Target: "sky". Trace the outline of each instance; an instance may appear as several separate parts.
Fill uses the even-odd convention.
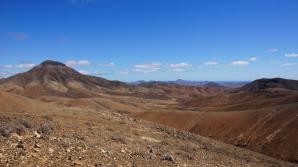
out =
[[[127,81],[148,80],[174,80],[178,79],[193,80],[226,81],[248,81],[263,78],[281,77],[291,79],[298,79],[298,0],[292,0],[0,0],[0,77],[7,77],[25,71],[46,60],[60,61],[84,74],[93,75],[113,80]]]

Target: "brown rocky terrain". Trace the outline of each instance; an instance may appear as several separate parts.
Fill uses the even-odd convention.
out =
[[[211,82],[203,86],[184,86],[172,83],[154,82],[150,82],[148,83],[144,83],[139,85],[139,86],[156,90],[161,90],[167,95],[173,98],[183,98],[181,99],[196,97],[207,97],[216,95],[220,93],[223,93],[226,89],[223,87]]]
[[[153,83],[135,86],[116,81],[109,81],[104,79],[81,74],[59,62],[47,61],[26,72],[0,80],[0,133],[1,139],[0,166],[124,166],[294,166],[298,158],[297,123],[298,91],[281,86],[280,81],[277,86],[272,86],[256,91],[250,91],[246,86],[240,89],[230,89],[211,85],[203,87],[193,87],[170,84]],[[267,155],[295,163],[289,163],[270,158],[262,154]],[[228,145],[212,140],[211,138],[219,140],[232,145]],[[140,118],[161,124],[152,123],[140,120]],[[243,147],[260,153],[253,152],[238,147]],[[174,128],[166,127],[160,124],[167,125]]]
[[[223,141],[234,145],[246,148],[272,156],[281,159],[297,163],[298,157],[298,135],[297,131],[298,127],[298,91],[289,88],[295,88],[296,81],[281,81],[287,85],[283,86],[279,81],[277,87],[271,83],[276,83],[276,79],[266,80],[270,83],[264,84],[264,80],[256,81],[251,84],[245,86],[239,90],[235,90],[205,98],[196,98],[183,100],[178,108],[193,110],[198,112],[145,112],[135,114],[140,118],[165,124],[176,128],[185,130],[208,137]],[[264,86],[257,86],[259,81],[263,85],[272,85],[267,88],[263,88],[257,91],[255,87],[259,88]]]
[[[1,107],[0,118],[0,166],[107,166],[205,166],[249,166],[253,167],[274,166],[296,166],[293,164],[279,161],[260,154],[218,142],[199,136],[169,128],[161,125],[147,122],[133,118],[129,116],[108,110],[100,109],[72,107],[66,107],[61,105],[51,104],[7,93],[1,93],[1,101],[14,104],[14,108],[5,108]],[[36,103],[40,105],[39,109],[23,108],[24,103]]]

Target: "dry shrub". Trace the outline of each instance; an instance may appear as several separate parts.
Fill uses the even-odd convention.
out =
[[[5,137],[10,137],[11,133],[13,133],[13,132],[15,128],[13,126],[6,124],[1,124],[0,127],[0,136]]]
[[[53,127],[49,122],[48,122],[41,124],[41,127],[37,130],[38,132],[39,133],[45,136],[46,136],[50,135],[54,128]]]
[[[114,133],[111,138],[111,139],[115,141],[123,144],[127,144],[128,142],[126,138],[126,137],[121,134],[117,133]]]

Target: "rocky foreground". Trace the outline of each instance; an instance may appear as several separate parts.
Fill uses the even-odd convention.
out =
[[[122,114],[105,110],[84,109],[71,107],[61,107],[34,112],[18,110],[1,110],[0,115],[0,166],[26,166],[30,167],[59,166],[86,166],[95,167],[102,166],[129,167],[146,166],[150,167],[155,166],[200,166],[204,167],[211,166],[236,166],[259,167],[270,166],[274,167],[287,166],[296,166],[293,164],[276,160],[263,155],[198,136],[185,132],[178,131],[161,125],[138,120]]]

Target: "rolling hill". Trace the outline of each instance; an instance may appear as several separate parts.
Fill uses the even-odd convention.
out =
[[[294,89],[297,87],[297,81],[281,79],[261,79],[248,84],[239,89],[229,91],[209,97],[203,98],[197,98],[187,99],[181,102],[179,109],[188,109],[200,112],[145,112],[135,114],[140,118],[161,123],[180,129],[185,130],[208,137],[223,141],[234,145],[246,148],[285,160],[297,163],[298,157],[298,135],[297,131],[298,127],[298,91]]]

